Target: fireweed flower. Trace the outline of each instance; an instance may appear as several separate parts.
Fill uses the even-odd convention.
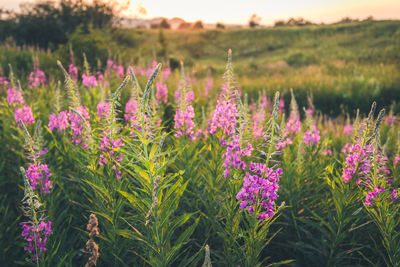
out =
[[[35,262],[40,260],[42,253],[46,251],[46,243],[49,235],[52,234],[51,221],[41,221],[36,227],[32,222],[24,223],[20,223],[23,229],[22,234],[25,241],[28,241],[28,246],[23,249],[29,252],[33,255],[32,260]]]
[[[7,77],[1,76],[0,77],[0,85],[2,85],[7,86],[9,83],[7,79]]]
[[[161,76],[164,81],[167,80],[171,73],[171,69],[170,67],[166,67],[161,73],[162,74]]]
[[[343,172],[342,177],[345,183],[349,182],[354,177],[366,178],[369,176],[369,172],[371,168],[371,161],[370,156],[372,153],[373,148],[372,145],[368,145],[363,149],[360,144],[356,144],[349,147],[345,162],[345,167],[343,168]],[[361,182],[361,180],[356,180],[357,183]]]
[[[221,100],[217,100],[217,104],[216,108],[213,113],[210,125],[210,133],[215,134],[219,127],[225,135],[231,135],[235,133],[235,129],[237,122],[238,114],[235,103],[230,102],[232,101]]]
[[[162,103],[167,103],[168,99],[168,89],[166,84],[159,82],[157,82],[156,85],[156,95],[157,105],[159,105]]]
[[[320,140],[320,136],[318,128],[314,125],[313,125],[304,133],[303,138],[305,145],[307,145],[311,144],[315,147],[319,141]]]
[[[82,74],[82,83],[86,86],[88,87],[93,86],[97,86],[98,84],[98,83],[95,76],[94,75],[90,75]]]
[[[351,124],[347,124],[344,126],[343,133],[343,134],[348,135],[352,135],[353,133],[353,126]]]
[[[110,104],[108,102],[104,101],[102,102],[100,102],[97,106],[97,113],[99,120],[101,120],[108,117],[110,112]]]
[[[213,85],[213,79],[214,78],[211,77],[207,78],[206,83],[204,89],[204,96],[206,96],[207,97],[209,93],[212,89]]]
[[[261,209],[262,211],[258,215],[258,219],[263,220],[274,216],[275,212],[275,201],[278,197],[279,181],[279,177],[284,171],[280,168],[271,168],[267,167],[263,164],[257,163],[250,163],[250,172],[247,172],[243,182],[243,187],[237,195],[236,198],[241,201],[239,205],[241,209],[245,209],[252,215]]]
[[[175,124],[174,127],[177,131],[175,134],[176,137],[180,137],[184,135],[188,135],[189,139],[194,139],[194,133],[195,124],[193,120],[195,116],[194,112],[194,108],[190,105],[188,105],[185,109],[181,109],[177,108],[176,111],[174,119]]]
[[[395,117],[393,116],[388,116],[385,118],[385,122],[389,125],[392,126],[395,120]]]
[[[140,127],[139,119],[140,120],[138,112],[138,105],[139,105],[138,101],[132,98],[126,103],[125,110],[125,115],[124,115],[126,123],[130,125],[132,128],[139,129],[137,128]]]
[[[265,113],[263,109],[260,109],[259,111],[254,114],[252,118],[253,120],[253,135],[257,138],[261,137],[263,134],[263,124],[265,120]]]
[[[279,113],[283,113],[285,110],[285,103],[283,99],[280,99],[279,102]]]
[[[242,157],[247,156],[251,156],[251,152],[253,151],[253,146],[249,143],[247,143],[247,147],[241,148],[240,139],[239,135],[233,135],[231,141],[226,141],[222,140],[222,145],[223,145],[227,146],[226,151],[223,157],[225,160],[223,167],[225,167],[224,176],[226,179],[229,175],[229,167],[233,167],[240,170],[245,170],[246,166],[246,164],[242,159]]]
[[[86,127],[90,130],[90,125],[89,121],[90,117],[86,106],[79,106],[76,110],[85,120],[86,124],[85,126],[83,122],[79,115],[74,112],[71,109],[68,113],[68,118],[70,122],[70,126],[73,132],[72,140],[72,144],[73,143],[80,145],[85,149],[88,145],[86,142],[88,138],[86,131],[84,131],[84,127]]]
[[[35,164],[33,164],[29,166],[29,167],[26,171],[26,175],[32,189],[34,190],[39,189],[43,193],[48,194],[50,193],[50,189],[53,187],[51,182],[49,179],[52,175],[49,169],[47,164],[43,164],[39,165]]]
[[[30,74],[29,77],[29,88],[33,88],[38,87],[41,85],[45,85],[47,80],[46,81],[46,77],[43,71],[36,67]]]
[[[118,166],[124,156],[123,154],[118,154],[118,149],[124,145],[122,138],[112,139],[111,136],[111,130],[107,129],[108,130],[103,131],[101,137],[101,142],[99,147],[99,151],[100,150],[104,152],[100,155],[99,163],[101,166],[109,164],[109,163],[112,164],[112,168],[115,172],[115,177],[116,175],[117,179],[122,179],[122,175],[121,177],[122,171],[118,170]]]
[[[78,74],[78,69],[75,65],[71,64],[69,66],[69,74],[70,76],[73,80],[77,80]]]
[[[396,155],[394,160],[393,163],[395,165],[397,165],[400,161],[400,155]]]
[[[9,105],[22,105],[24,104],[24,100],[22,94],[19,90],[13,89],[8,89],[7,92],[7,101]]]
[[[58,115],[58,116],[55,114],[54,113],[49,116],[49,122],[48,126],[51,131],[52,131],[57,128],[59,133],[63,130],[67,129],[69,126],[68,115],[67,111],[61,111]]]
[[[19,122],[20,119],[25,125],[30,125],[34,123],[35,122],[31,109],[28,105],[26,105],[22,108],[15,108],[15,119],[19,126],[21,126]]]

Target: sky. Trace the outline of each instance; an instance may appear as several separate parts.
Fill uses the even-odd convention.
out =
[[[183,0],[131,0],[131,12],[127,13],[133,13],[139,3],[147,10],[147,15],[142,17],[147,18],[163,16],[169,18],[176,17],[180,17],[188,21],[192,21],[201,20],[208,23],[223,22],[223,23],[246,24],[252,14],[256,14],[262,18],[261,23],[267,25],[273,24],[274,21],[282,19],[286,20],[291,17],[302,17],[313,22],[323,22],[328,23],[337,21],[344,17],[359,18],[365,18],[371,15],[376,19],[400,19],[400,0],[277,0]],[[8,9],[18,9],[19,4],[28,0],[0,0],[0,7]]]

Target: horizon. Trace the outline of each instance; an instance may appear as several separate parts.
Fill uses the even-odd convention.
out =
[[[256,0],[248,0],[245,4],[240,0],[232,0],[227,6],[224,1],[213,0],[193,1],[173,0],[165,1],[141,0],[130,4],[129,8],[121,14],[125,17],[130,18],[153,19],[151,18],[164,17],[170,19],[177,17],[189,22],[200,20],[208,24],[213,24],[219,22],[229,24],[239,24],[243,25],[247,24],[249,19],[252,14],[257,14],[261,19],[260,24],[265,25],[270,25],[279,20],[287,20],[290,18],[303,18],[315,23],[330,23],[339,21],[343,18],[348,17],[355,19],[364,19],[370,16],[377,20],[400,19],[400,1],[394,0],[321,0],[305,0],[301,2],[294,0],[284,0],[278,3],[269,1],[262,1],[261,3]],[[0,8],[4,8],[9,10],[20,11],[19,6],[23,3],[36,2],[32,0],[28,1],[24,0],[3,0],[0,4]],[[138,15],[136,11],[139,4],[147,10],[147,15]],[[122,3],[125,0],[117,0]]]

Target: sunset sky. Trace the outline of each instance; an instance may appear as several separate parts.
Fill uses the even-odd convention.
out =
[[[347,16],[354,18],[364,18],[370,15],[377,19],[400,19],[400,0],[282,0],[278,1],[266,0],[199,0],[195,1],[189,0],[143,0],[137,1],[131,0],[131,10],[135,10],[139,1],[143,7],[147,9],[147,15],[143,18],[148,18],[161,16],[169,18],[176,17],[180,17],[188,21],[202,20],[205,22],[213,23],[217,22],[245,24],[253,13],[258,14],[262,19],[262,24],[271,24],[275,21],[281,19],[287,19],[291,17],[303,17],[314,22],[333,22]],[[18,9],[19,4],[27,0],[0,0],[0,6],[9,9]]]

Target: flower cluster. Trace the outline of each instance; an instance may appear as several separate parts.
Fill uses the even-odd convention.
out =
[[[263,109],[259,110],[261,111],[255,113],[252,118],[253,120],[253,135],[257,138],[261,137],[264,134],[263,129],[263,125],[265,118],[265,113]]]
[[[22,94],[19,90],[13,89],[8,89],[7,92],[7,101],[9,105],[22,105],[24,104],[24,100]]]
[[[343,172],[342,177],[345,183],[349,181],[355,176],[362,178],[367,178],[369,174],[371,167],[371,161],[370,156],[373,151],[372,145],[368,145],[363,149],[360,144],[356,144],[349,147],[347,157],[346,155],[345,167],[343,168]],[[357,184],[362,180],[356,180]]]
[[[101,120],[107,118],[109,115],[111,110],[110,105],[107,101],[103,101],[99,103],[98,102],[97,109],[97,113],[99,120]]]
[[[9,83],[7,79],[7,77],[1,76],[0,77],[0,85],[5,85],[6,87]]]
[[[93,86],[97,86],[98,84],[98,83],[95,76],[94,75],[90,75],[82,74],[82,83],[87,87]]]
[[[47,80],[46,81],[46,77],[43,71],[38,68],[35,68],[34,71],[31,72],[29,76],[29,88],[33,88],[38,87],[41,85],[45,85]]]
[[[63,130],[67,129],[69,126],[68,116],[67,111],[61,111],[58,115],[58,116],[55,114],[54,113],[49,116],[49,122],[48,126],[51,131],[55,130],[53,129],[58,129],[58,132],[60,132]]]
[[[207,97],[209,93],[212,89],[213,85],[213,80],[211,77],[207,79],[206,82],[204,90],[204,96]]]
[[[121,65],[116,64],[112,59],[108,59],[107,62],[107,74],[110,74],[110,71],[111,69],[114,70],[117,75],[118,79],[119,78],[124,76],[124,67]]]
[[[30,125],[34,123],[35,121],[32,112],[31,108],[27,105],[26,105],[22,108],[15,108],[15,114],[14,116],[16,121],[21,128],[21,126],[19,122],[20,119],[25,125]]]
[[[100,155],[99,163],[101,166],[106,165],[111,161],[112,163],[112,168],[115,172],[115,177],[116,175],[117,179],[122,179],[121,174],[123,173],[119,170],[117,170],[117,165],[121,162],[124,155],[122,154],[118,155],[117,150],[124,145],[122,138],[112,139],[111,136],[111,130],[107,130],[103,131],[99,148],[99,150],[105,152]]]
[[[159,82],[157,82],[156,85],[156,96],[157,104],[160,105],[162,103],[167,103],[168,99],[168,89],[166,84]]]
[[[256,212],[258,215],[258,219],[263,220],[274,216],[275,212],[275,201],[278,197],[279,181],[279,177],[284,171],[280,168],[270,168],[260,163],[250,163],[249,168],[253,174],[247,172],[243,182],[243,187],[237,195],[236,199],[241,200],[240,205],[240,209],[246,209],[251,216]]]
[[[229,167],[233,167],[237,169],[244,170],[245,170],[246,166],[246,164],[242,159],[242,157],[246,156],[250,156],[253,149],[252,145],[248,142],[247,147],[241,149],[240,138],[238,135],[234,135],[233,137],[232,135],[232,140],[228,142],[223,140],[222,139],[222,144],[227,146],[227,148],[225,153],[222,158],[225,158],[225,163],[224,161],[223,167],[225,167],[224,176],[226,179],[229,175]]]
[[[40,260],[41,256],[41,253],[46,251],[46,244],[48,236],[52,233],[51,226],[51,221],[46,222],[42,221],[36,226],[31,223],[20,223],[23,229],[22,234],[25,241],[28,241],[28,246],[23,248],[25,251],[29,251],[33,256],[32,260],[36,262]]]
[[[318,128],[314,125],[312,125],[309,130],[306,131],[303,136],[304,142],[307,145],[311,144],[315,147],[319,141],[320,140],[320,136]]]
[[[225,135],[231,135],[235,133],[235,129],[237,122],[238,113],[235,104],[229,101],[223,100],[217,100],[217,104],[216,108],[213,113],[211,122],[210,127],[210,133],[214,135],[219,127]]]
[[[40,188],[40,192],[48,194],[50,193],[50,189],[53,187],[51,182],[49,179],[52,175],[47,165],[48,164],[43,164],[39,165],[35,164],[31,164],[33,165],[30,165],[26,172],[26,174],[27,178],[30,183],[32,189],[35,190]]]
[[[83,148],[85,148],[89,145],[83,141],[86,141],[88,137],[86,135],[88,134],[84,131],[84,127],[86,127],[90,130],[90,125],[89,121],[90,117],[86,106],[79,106],[76,111],[85,119],[86,124],[85,126],[80,116],[71,110],[68,113],[68,118],[70,122],[70,126],[73,132],[72,141],[72,143],[74,143],[78,145],[81,144]]]
[[[348,135],[352,135],[353,133],[353,126],[351,124],[347,124],[344,126],[343,133],[343,134]]]
[[[69,66],[69,74],[70,76],[73,80],[77,80],[78,74],[78,69],[75,65],[71,64]]]
[[[192,140],[194,139],[194,133],[195,124],[193,120],[195,116],[194,112],[194,108],[190,105],[188,105],[187,107],[186,105],[186,110],[180,109],[176,109],[176,113],[174,119],[175,124],[174,127],[177,131],[175,134],[176,138],[181,136],[186,135]]]

